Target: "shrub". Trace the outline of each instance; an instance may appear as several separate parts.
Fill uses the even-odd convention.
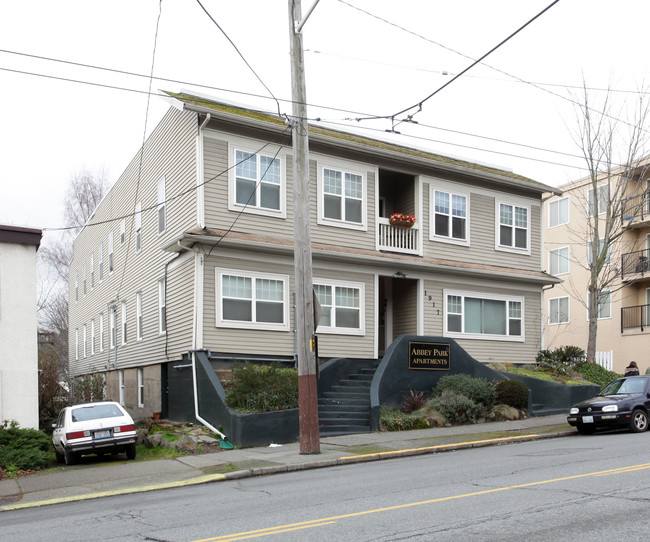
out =
[[[248,363],[247,364],[233,368],[233,380],[226,393],[226,400],[229,407],[249,412],[264,412],[298,408],[298,377],[297,370],[275,366],[261,366]]]
[[[471,399],[464,395],[459,393],[452,389],[444,389],[441,393],[433,398],[429,401],[430,405],[444,416],[449,423],[456,424],[460,424],[472,422],[480,415],[483,408]]]
[[[587,362],[578,364],[573,369],[580,374],[584,379],[588,381],[603,387],[612,380],[620,377],[620,375],[612,371],[607,370],[601,366],[595,363],[585,363]]]
[[[410,395],[403,397],[402,402],[402,412],[409,414],[422,408],[426,405],[426,400],[424,396],[424,391],[416,394],[411,388]]]
[[[15,472],[19,470],[38,470],[44,468],[48,465],[50,456],[50,437],[42,431],[27,428],[23,429],[19,428],[17,423],[4,421],[0,426],[0,468],[10,472]]]
[[[413,414],[407,414],[399,410],[392,410],[384,406],[380,406],[380,423],[383,430],[388,431],[400,431],[416,429],[421,429],[430,427],[430,423],[424,417]]]
[[[525,384],[518,380],[512,379],[510,380],[503,380],[497,383],[495,387],[497,395],[497,401],[502,404],[508,405],[518,409],[526,409],[528,406],[528,401],[529,391]]]
[[[422,408],[412,413],[413,415],[420,416],[426,419],[432,427],[437,427],[444,426],[447,422],[446,418],[437,410],[433,406],[430,402],[427,402]]]
[[[552,372],[564,375],[568,373],[578,364],[582,363],[585,358],[585,351],[579,347],[573,346],[564,346],[553,350],[544,349],[539,351],[536,357],[536,361],[542,369]]]
[[[517,408],[506,404],[497,404],[494,408],[490,414],[490,417],[497,421],[505,420],[510,421],[521,419],[520,412]]]
[[[497,395],[494,386],[484,378],[475,378],[466,374],[455,374],[442,377],[438,382],[433,391],[433,396],[439,396],[446,390],[450,390],[463,395],[481,406],[486,410],[490,410],[495,404]]]

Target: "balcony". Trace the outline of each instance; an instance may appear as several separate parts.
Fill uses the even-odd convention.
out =
[[[621,218],[622,222],[632,228],[637,227],[642,227],[650,225],[650,190],[647,190],[641,194],[629,197],[623,200],[621,204]]]
[[[625,281],[637,280],[643,278],[646,276],[650,277],[650,250],[646,249],[623,254],[621,258],[621,279]]]
[[[621,308],[621,334],[626,329],[638,329],[642,332],[647,327],[650,316],[650,307],[649,303],[644,305],[640,305]]]
[[[419,224],[416,222],[412,227],[408,228],[391,225],[388,218],[378,217],[378,240],[379,250],[408,254],[418,255],[420,252],[421,237]]]

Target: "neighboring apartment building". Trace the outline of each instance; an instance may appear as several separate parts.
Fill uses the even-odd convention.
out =
[[[616,228],[622,228],[622,236],[612,244],[607,255],[604,274],[611,278],[599,297],[596,352],[605,354],[613,352],[613,370],[622,374],[629,361],[636,360],[643,373],[650,365],[649,347],[650,343],[650,267],[647,260],[650,255],[650,213],[649,182],[646,178],[647,165],[646,160],[639,163],[634,175],[628,175],[630,179],[622,182],[616,175],[610,177],[610,186],[604,178],[595,191],[589,178],[573,182],[559,188],[563,194],[553,196],[546,202],[545,244],[547,256],[547,271],[564,281],[545,291],[546,322],[544,336],[546,349],[572,344],[587,350],[588,322],[587,307],[590,300],[587,292],[589,276],[587,265],[591,260],[589,219],[593,212],[593,201],[597,196],[601,229],[604,225],[605,210],[609,206],[616,219]],[[622,197],[614,196],[621,181]]]
[[[14,226],[0,225],[0,422],[7,420],[16,420],[21,427],[39,429],[38,380],[37,291],[36,253],[40,245],[42,234],[41,230]]]
[[[227,366],[232,359],[293,360],[295,348],[293,304],[293,212],[291,134],[283,119],[185,94],[169,96],[173,105],[75,240],[70,276],[70,365],[74,375],[106,371],[108,395],[124,403],[136,417],[161,409],[170,376],[167,362],[185,360],[193,349],[207,349],[215,366]],[[543,287],[560,281],[542,271],[542,194],[554,189],[513,173],[319,127],[310,127],[310,189],[314,288],[324,312],[317,329],[320,360],[337,357],[378,359],[398,334],[411,334],[452,337],[480,361],[532,362],[541,345]],[[393,212],[417,217],[412,228],[390,224]]]

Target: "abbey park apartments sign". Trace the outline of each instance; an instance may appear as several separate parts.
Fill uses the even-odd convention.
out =
[[[443,343],[437,343],[409,341],[409,347],[408,351],[409,357],[409,369],[424,370],[450,370],[450,345]]]

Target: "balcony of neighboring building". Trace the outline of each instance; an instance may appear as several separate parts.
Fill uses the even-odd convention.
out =
[[[626,330],[632,330],[643,331],[648,327],[648,323],[650,320],[650,304],[645,304],[643,305],[629,306],[621,308],[621,334]]]
[[[626,282],[645,280],[650,280],[650,249],[645,249],[622,254],[621,260],[621,279]]]
[[[624,199],[621,204],[621,217],[623,224],[630,228],[637,228],[650,227],[650,189],[640,194],[634,195]]]
[[[422,233],[421,218],[416,215],[417,202],[416,180],[414,176],[393,171],[379,170],[379,200],[377,222],[377,242],[379,250],[389,252],[417,255],[421,254],[422,246]]]

